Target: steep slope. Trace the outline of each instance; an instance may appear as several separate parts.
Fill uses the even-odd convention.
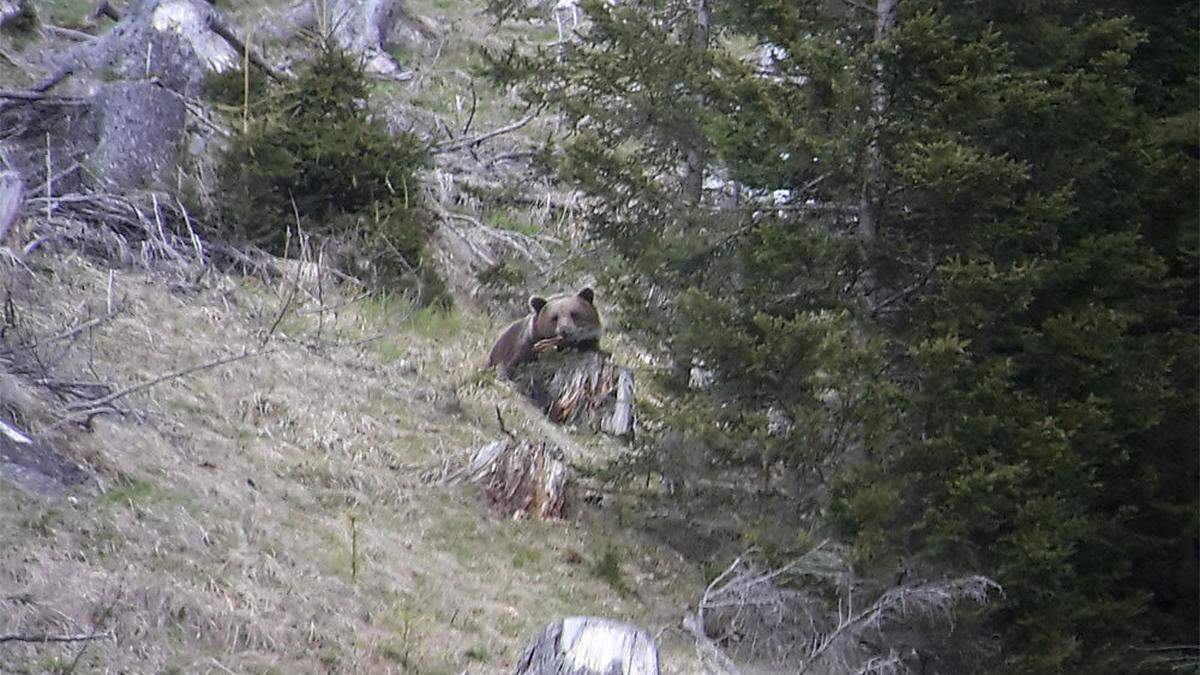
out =
[[[5,369],[27,371],[6,377],[4,403],[19,423],[83,464],[93,478],[57,496],[35,494],[0,479],[0,634],[97,636],[95,640],[63,643],[0,642],[0,663],[11,672],[503,672],[544,623],[567,614],[590,613],[631,620],[663,635],[666,672],[693,672],[688,640],[672,629],[700,578],[674,551],[619,527],[619,503],[581,508],[569,522],[515,521],[493,517],[475,488],[441,487],[432,480],[466,460],[472,449],[497,435],[494,406],[501,405],[508,427],[540,429],[547,423],[503,386],[474,376],[495,326],[472,314],[413,312],[403,303],[341,297],[332,285],[293,263],[299,285],[210,273],[194,284],[195,271],[110,269],[73,253],[34,257],[27,268],[5,264],[10,299],[6,333],[9,346],[52,335],[113,309],[112,317],[73,337],[4,356]],[[54,397],[46,382],[97,381],[123,387],[220,357],[260,351],[259,355],[169,380],[116,402],[126,415],[101,414],[88,429],[64,419],[67,402]],[[601,440],[559,432],[577,463],[608,451]],[[604,558],[619,560],[618,573],[633,592],[620,592],[593,571]]]

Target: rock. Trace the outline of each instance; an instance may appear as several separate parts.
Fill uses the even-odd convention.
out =
[[[4,480],[29,493],[45,496],[60,496],[67,488],[84,483],[89,475],[79,466],[45,441],[34,437],[0,418],[0,480]]]
[[[114,191],[143,186],[166,174],[165,170],[173,168],[186,120],[186,109],[183,101],[176,95],[151,82],[117,82],[103,85],[89,104],[89,126],[97,145],[87,154],[85,180],[89,187]]]
[[[19,23],[24,18],[31,18],[30,6],[27,0],[0,0],[0,27],[5,27]]]
[[[633,625],[597,617],[569,617],[550,624],[526,649],[517,665],[514,675],[659,675],[658,650],[651,636],[643,630]]]
[[[237,53],[209,27],[222,19],[216,9],[203,0],[133,0],[115,25],[98,39],[78,44],[57,59],[56,70],[31,89],[73,95],[62,100],[20,105],[12,101],[0,102],[1,124],[11,130],[0,147],[9,165],[30,185],[44,186],[50,172],[54,194],[64,194],[87,186],[115,192],[173,179],[177,151],[191,145],[185,133],[186,106],[182,99],[200,97],[207,72],[223,70],[237,63]]]

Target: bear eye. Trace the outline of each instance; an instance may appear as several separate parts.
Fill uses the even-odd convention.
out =
[[[571,320],[576,320],[578,317],[578,313],[574,311],[570,312],[570,314]]]

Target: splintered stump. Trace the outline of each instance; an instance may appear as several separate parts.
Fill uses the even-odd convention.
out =
[[[502,514],[516,518],[531,516],[543,519],[563,519],[570,480],[569,470],[560,448],[545,442],[538,442],[501,440],[490,443],[479,450],[467,466],[447,476],[443,482],[447,484],[470,482],[484,485],[487,498],[492,507]]]
[[[632,431],[632,408],[634,389],[634,378],[630,371],[613,363],[607,354],[599,351],[561,352],[545,351],[536,362],[521,367],[514,378],[518,388],[540,405],[553,422],[561,424],[578,424],[618,436],[626,436]]]
[[[659,675],[658,652],[653,639],[644,631],[632,625],[597,617],[569,617],[550,624],[526,649],[517,665],[514,675]]]

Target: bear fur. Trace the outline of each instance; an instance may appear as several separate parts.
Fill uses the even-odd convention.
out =
[[[534,295],[528,302],[533,313],[510,324],[501,334],[490,352],[487,368],[496,367],[503,378],[510,379],[513,367],[535,360],[538,354],[556,348],[563,349],[598,350],[602,327],[598,311],[594,304],[594,293],[591,288],[585,288],[574,294],[553,296],[548,300]]]

